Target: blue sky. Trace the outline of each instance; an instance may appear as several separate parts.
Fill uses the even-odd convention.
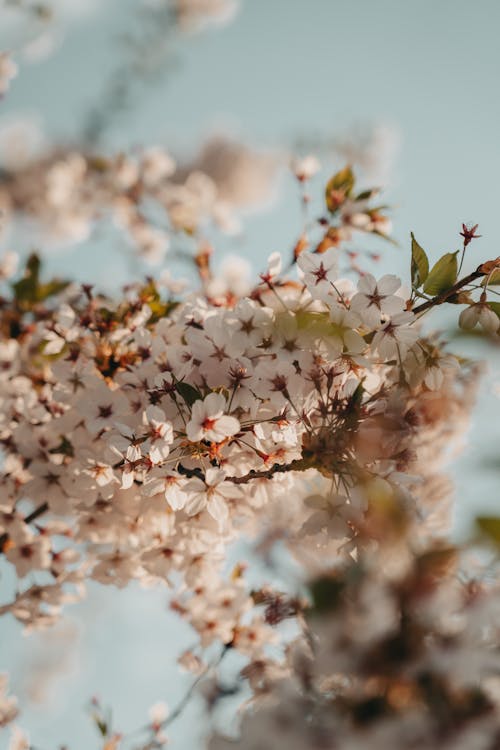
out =
[[[494,0],[482,0],[473,6],[463,0],[404,2],[397,0],[242,0],[242,9],[232,25],[178,43],[176,69],[142,92],[134,109],[117,119],[105,139],[112,150],[150,142],[187,150],[220,125],[258,147],[283,147],[303,135],[316,134],[328,139],[358,123],[386,123],[400,132],[400,150],[387,196],[396,207],[394,232],[402,248],[386,250],[383,270],[407,273],[409,233],[412,229],[433,258],[458,246],[460,222],[479,222],[483,239],[471,247],[478,260],[498,255],[500,98],[498,94],[500,5]],[[107,590],[92,588],[88,603],[77,607],[74,621],[79,620],[77,643],[62,641],[61,651],[77,654],[73,671],[62,678],[49,706],[28,706],[23,721],[39,750],[55,750],[58,742],[69,741],[71,750],[88,750],[96,745],[83,709],[86,699],[97,690],[114,708],[125,729],[143,724],[149,704],[164,697],[174,705],[188,679],[177,675],[175,656],[191,637],[167,610],[163,593]],[[51,138],[75,139],[88,105],[96,100],[117,57],[119,32],[135,23],[132,0],[108,0],[96,14],[88,14],[71,26],[58,52],[37,66],[24,64],[8,98],[0,105],[0,119],[22,113],[36,115]],[[491,393],[491,383],[498,379],[499,353],[490,356],[490,373],[483,386],[466,457],[453,468],[458,488],[459,526],[465,529],[473,504],[494,508],[498,478],[480,466],[485,452],[498,438],[499,399]],[[296,227],[295,184],[285,178],[274,210],[249,219],[241,250],[259,267],[272,250],[287,251]],[[126,275],[116,243],[111,248],[95,243],[49,258],[49,265],[60,272],[75,270],[81,278]],[[15,687],[22,695],[25,672],[45,647],[43,639],[23,640],[15,623],[2,624],[2,652],[0,666],[10,668]],[[194,705],[172,732],[179,750],[197,750],[201,723]],[[2,41],[2,5],[0,1],[0,37]]]

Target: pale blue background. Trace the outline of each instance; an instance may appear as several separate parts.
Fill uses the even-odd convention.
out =
[[[219,123],[230,123],[234,133],[259,146],[280,146],[312,132],[328,137],[348,129],[353,123],[386,122],[398,129],[403,139],[389,198],[396,206],[395,233],[402,249],[385,251],[384,269],[406,274],[409,231],[413,229],[434,258],[457,246],[461,221],[479,222],[483,239],[472,245],[471,268],[481,259],[498,255],[499,190],[500,58],[498,42],[500,8],[496,0],[482,0],[474,5],[463,0],[404,2],[397,0],[247,0],[232,26],[187,39],[178,45],[178,68],[149,90],[142,91],[136,110],[119,119],[106,138],[111,148],[151,142],[188,149]],[[82,706],[95,691],[114,707],[120,729],[132,729],[144,722],[148,706],[162,697],[174,705],[191,678],[178,677],[174,657],[192,638],[166,609],[164,594],[94,589],[87,603],[73,610],[75,620],[81,621],[79,645],[61,645],[79,660],[73,674],[61,678],[51,704],[27,707],[21,723],[31,731],[34,745],[41,750],[52,750],[67,741],[72,750],[87,750],[98,746]],[[102,89],[106,74],[116,60],[116,34],[133,22],[133,1],[109,0],[95,13],[70,26],[65,40],[57,54],[37,66],[24,66],[9,95],[0,106],[0,114],[37,113],[50,136],[70,139],[76,136],[82,116]],[[498,378],[498,357],[483,349],[492,364],[482,389],[467,453],[454,468],[458,489],[458,528],[464,532],[471,516],[479,509],[496,508],[498,479],[496,473],[482,464],[498,442],[499,401],[490,388]],[[247,221],[245,242],[237,247],[260,266],[271,250],[287,251],[297,229],[295,184],[285,180],[276,208]],[[63,272],[70,267],[82,279],[94,278],[98,267],[102,280],[126,278],[118,242],[109,248],[95,243],[49,259],[51,269]],[[2,623],[0,667],[10,669],[15,689],[22,695],[24,676],[38,653],[33,641],[21,640],[17,624]],[[194,704],[170,732],[178,749],[197,750],[204,725],[199,708]],[[0,40],[2,35],[2,7],[0,3]]]

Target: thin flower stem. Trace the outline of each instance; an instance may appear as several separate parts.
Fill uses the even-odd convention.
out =
[[[182,698],[173,711],[161,722],[157,725],[159,729],[164,729],[173,723],[176,719],[180,717],[201,681],[206,677],[210,670],[218,667],[232,646],[225,644],[217,659],[207,665],[191,684]],[[151,723],[142,726],[128,734],[124,739],[129,739],[135,735],[152,729]]]

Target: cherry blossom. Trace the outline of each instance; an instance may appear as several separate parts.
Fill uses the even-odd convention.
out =
[[[336,293],[334,282],[338,277],[338,254],[336,250],[330,249],[324,253],[316,255],[308,254],[302,254],[297,261],[299,268],[304,272],[304,280],[313,298],[325,300],[332,296]]]
[[[386,321],[376,333],[373,340],[373,344],[378,350],[381,356],[388,359],[398,354],[406,353],[412,344],[416,342],[418,338],[418,332],[407,324],[412,323],[414,316],[412,312],[399,312]]]
[[[358,293],[354,295],[351,301],[351,309],[357,312],[368,328],[378,328],[385,318],[403,312],[404,306],[404,300],[395,294],[401,287],[401,281],[394,275],[385,275],[378,281],[370,274],[364,274],[358,283]]]
[[[197,401],[193,406],[190,420],[186,426],[186,433],[189,440],[195,442],[202,440],[207,440],[213,442],[221,442],[227,438],[236,434],[240,429],[240,425],[237,418],[223,414],[226,409],[226,402],[223,394],[211,393],[202,401]]]
[[[459,320],[460,327],[466,330],[473,330],[478,324],[487,332],[492,334],[497,332],[500,326],[500,321],[498,315],[486,304],[482,302],[468,306],[460,313]]]
[[[427,720],[414,696],[416,669],[423,668],[448,681],[447,704],[456,708],[454,686],[468,690],[467,660],[482,680],[485,656],[497,642],[482,632],[483,612],[470,591],[470,601],[457,586],[458,570],[446,567],[428,579],[423,573],[437,535],[445,537],[449,525],[451,488],[442,467],[468,421],[478,370],[451,353],[437,334],[428,335],[420,321],[426,312],[460,290],[461,280],[434,296],[409,293],[395,276],[348,278],[338,276],[345,250],[339,237],[322,253],[306,246],[285,272],[279,252],[270,257],[266,270],[255,279],[214,278],[206,243],[197,247],[196,266],[201,284],[190,292],[172,281],[138,280],[113,297],[92,287],[46,280],[38,258],[33,255],[5,293],[0,310],[0,441],[4,457],[1,471],[0,551],[17,584],[0,608],[29,629],[49,626],[62,616],[64,606],[83,597],[86,579],[123,588],[135,579],[145,585],[163,584],[171,589],[171,606],[197,635],[186,659],[218,700],[216,669],[208,682],[211,649],[234,654],[253,693],[257,725],[245,711],[240,742],[292,742],[301,750],[319,739],[302,717],[313,707],[333,737],[344,743],[359,740],[363,700],[380,704],[378,664],[389,685],[390,723],[383,728],[395,748],[407,739],[409,713],[393,696],[407,685],[418,728],[427,743]],[[167,154],[152,153],[110,164],[112,188],[130,191],[138,180],[152,189],[170,178],[174,166]],[[51,200],[74,200],[96,166],[74,154],[59,157],[49,180]],[[409,616],[415,627],[401,638],[426,633],[413,662],[403,664],[397,678],[383,671],[391,657],[384,645]],[[263,578],[281,557],[294,560],[285,591],[275,590]],[[471,305],[479,291],[465,278],[465,316],[497,316],[485,298]],[[169,194],[174,220],[195,221],[181,181]],[[202,213],[214,198],[213,185],[199,174],[188,183]],[[265,565],[227,564],[239,539],[250,545]],[[164,742],[163,727],[177,714],[174,707],[168,717],[158,710],[146,727],[152,742]],[[271,729],[291,706],[293,738]],[[333,610],[322,611],[315,582],[325,579]],[[472,278],[473,282],[495,272],[494,260]],[[359,213],[369,214],[368,199],[353,200]],[[494,613],[497,592],[483,593]],[[343,171],[343,190],[350,190],[351,173]],[[336,600],[337,582],[350,596]],[[91,178],[95,187],[104,190],[99,172]],[[226,747],[228,740],[216,737],[213,747]],[[327,210],[343,221],[333,202]],[[298,595],[308,579],[309,596]]]
[[[194,478],[184,485],[183,491],[188,494],[188,499],[184,507],[186,511],[189,515],[194,515],[206,509],[211,516],[222,525],[225,522],[229,514],[227,500],[234,499],[238,497],[240,493],[237,488],[225,482],[226,475],[223,470],[215,468],[211,468],[206,471],[204,480]]]

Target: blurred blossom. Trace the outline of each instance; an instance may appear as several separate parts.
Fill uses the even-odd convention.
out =
[[[363,173],[364,178],[370,183],[383,187],[394,182],[394,172],[396,161],[400,151],[402,136],[398,126],[386,123],[382,123],[372,127],[355,126],[350,133],[340,137],[336,142],[335,150],[341,160],[356,165]]]
[[[4,52],[0,52],[0,98],[5,95],[9,88],[12,80],[16,77],[18,70],[17,66],[9,55]]]
[[[178,22],[182,30],[188,32],[195,32],[210,24],[220,25],[224,25],[230,22],[234,17],[239,7],[239,0],[172,0],[174,11],[176,14]]]
[[[18,726],[14,725],[12,728],[10,737],[9,741],[8,750],[30,750],[31,746],[28,734]]]
[[[292,159],[292,169],[294,173],[299,181],[306,181],[315,175],[321,168],[321,162],[313,155],[309,155],[301,158]]]

